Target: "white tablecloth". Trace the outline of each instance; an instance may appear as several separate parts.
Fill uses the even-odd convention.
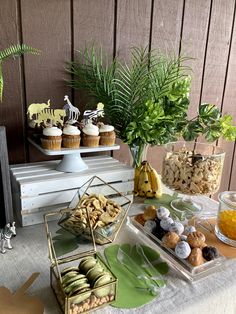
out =
[[[198,282],[191,284],[178,273],[171,269],[166,277],[168,282],[166,288],[161,290],[161,295],[152,302],[142,307],[133,310],[117,309],[109,306],[95,312],[99,314],[124,313],[157,313],[174,314],[172,313],[191,314],[212,314],[236,314],[236,260],[227,260],[217,272]],[[17,228],[17,236],[11,241],[15,248],[4,255],[0,253],[0,285],[3,285],[14,291],[34,272],[40,272],[40,276],[29,290],[29,294],[39,296],[45,304],[45,314],[57,314],[61,313],[49,283],[49,262],[44,225]],[[135,243],[138,239],[125,224],[117,239],[118,243],[126,242]],[[142,205],[133,204],[131,213],[142,211]],[[204,205],[209,207],[217,207],[211,200],[208,205],[204,200]]]

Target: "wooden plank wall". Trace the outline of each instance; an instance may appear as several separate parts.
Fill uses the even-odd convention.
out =
[[[68,77],[64,70],[65,61],[77,59],[76,50],[83,49],[86,45],[94,43],[98,46],[102,46],[111,58],[117,56],[128,62],[130,57],[129,48],[133,46],[147,46],[151,49],[155,48],[164,51],[174,51],[178,54],[182,53],[195,58],[189,64],[193,70],[193,75],[191,96],[190,117],[196,115],[198,105],[202,102],[210,102],[215,104],[225,113],[232,113],[236,118],[236,108],[235,104],[236,94],[236,43],[235,0],[230,0],[85,0],[8,0],[0,0],[0,49],[4,48],[13,43],[23,42],[43,50],[40,56],[26,56],[20,59],[7,61],[4,65],[5,90],[3,102],[0,106],[0,125],[6,125],[10,163],[19,163],[48,159],[29,145],[26,140],[27,132],[26,109],[31,102],[44,102],[51,98],[52,107],[61,107],[63,103],[63,95],[68,94],[75,105],[83,109],[88,99],[85,94],[72,91],[66,85],[64,80]],[[227,154],[221,190],[236,189],[236,161],[235,144],[219,140],[218,144],[224,148]],[[148,158],[155,167],[160,171],[163,149],[160,147],[151,147],[148,151]],[[114,152],[114,156],[122,161],[130,162],[128,147],[122,143],[120,151]]]

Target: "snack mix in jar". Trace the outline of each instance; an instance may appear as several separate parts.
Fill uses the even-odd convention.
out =
[[[219,206],[217,224],[215,229],[216,235],[220,240],[228,244],[236,247],[236,192],[230,191],[232,192],[226,191],[219,194]]]
[[[163,163],[162,180],[165,185],[172,189],[180,192],[180,193],[192,195],[197,194],[209,195],[215,193],[219,188],[223,166],[224,158],[224,152],[219,147],[203,143],[187,142],[177,142],[175,143],[170,143],[166,145],[166,154]]]

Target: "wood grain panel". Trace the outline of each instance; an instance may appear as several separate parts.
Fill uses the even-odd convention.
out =
[[[154,0],[153,13],[152,35],[151,44],[151,48],[159,50],[162,52],[172,53],[174,52],[177,56],[179,52],[181,34],[182,21],[183,9],[184,1],[180,0],[179,1],[171,0],[164,1],[160,0]],[[164,148],[160,146],[156,146],[152,147],[150,146],[148,150],[147,159],[158,172],[161,172],[162,165],[162,161],[164,154]]]
[[[201,97],[201,102],[205,102],[212,103],[220,107],[221,105],[225,79],[227,62],[229,50],[229,45],[231,33],[233,17],[234,7],[235,0],[215,0],[213,2],[210,25],[209,36],[207,46],[207,52],[204,73],[202,94]]]
[[[75,60],[78,59],[79,55],[75,50],[79,50],[83,51],[86,47],[90,47],[93,45],[98,49],[102,48],[103,52],[112,58],[113,56],[114,23],[114,12],[115,0],[91,0],[85,1],[81,0],[77,0],[73,2],[74,40],[73,38],[75,51],[74,56]],[[79,92],[75,91],[75,104],[83,111],[86,105],[90,100],[83,92]]]
[[[236,22],[234,16],[234,24],[232,40],[230,54],[228,69],[227,77],[224,96],[222,112],[225,114],[228,113],[233,115],[234,119],[234,123],[236,124],[236,105],[235,107],[236,91],[235,87],[236,85],[236,74],[235,76],[236,70]],[[235,181],[236,173],[236,155],[234,149],[235,143],[229,142],[223,140],[219,140],[219,145],[226,151],[224,172],[222,178],[221,187],[220,191],[229,190],[236,190],[236,179]],[[229,180],[231,176],[231,182]]]
[[[1,207],[0,208],[0,228],[4,227],[5,223],[13,222],[13,207],[12,203],[11,184],[10,179],[9,164],[7,146],[5,127],[0,126],[0,148],[1,146],[0,155],[0,191],[1,195],[0,202]]]
[[[64,104],[64,94],[71,95],[70,88],[67,87],[65,81],[66,75],[64,69],[66,61],[70,60],[71,56],[71,35],[70,12],[70,0],[44,0],[40,1],[34,0],[21,0],[22,22],[23,41],[43,51],[39,57],[31,56],[25,58],[25,73],[26,95],[27,105],[34,102],[45,102],[50,99],[52,108],[62,108]],[[48,159],[30,146],[30,161],[35,161],[39,159]]]
[[[188,57],[195,58],[185,63],[190,66],[192,70],[192,81],[190,97],[189,117],[191,118],[195,116],[197,111],[200,98],[200,94],[204,61],[204,59],[206,44],[209,18],[210,8],[210,0],[201,0],[197,1],[193,0],[186,0],[183,21],[183,29],[181,47],[181,54]]]
[[[105,52],[111,55],[113,54],[113,47],[114,25],[114,0],[89,0],[85,1],[81,0],[74,0],[73,8],[74,22],[74,46],[75,50],[83,49],[87,46],[94,44],[98,47],[102,47]]]
[[[227,74],[227,64],[228,60],[232,27],[235,0],[230,0],[226,2],[223,0],[213,1],[208,42],[203,81],[203,85],[201,99],[200,101],[214,104],[221,108],[224,87],[225,77]],[[230,175],[232,156],[232,148],[231,144],[226,144],[225,142],[224,147],[227,151],[227,155],[225,161],[220,191],[228,189]],[[224,107],[224,112],[230,110],[228,103],[224,101],[225,109]]]
[[[174,52],[178,54],[180,42],[181,32],[182,19],[183,7],[183,0],[164,0],[166,1],[160,0],[154,0],[153,15],[152,40],[151,46],[153,50],[153,48],[158,49],[162,52],[168,52],[172,53]]]
[[[0,125],[4,125],[6,128],[7,140],[8,144],[9,160],[10,163],[25,162],[24,136],[23,105],[21,94],[21,61],[19,57],[15,60],[11,59],[4,61],[3,65],[4,87],[3,101],[0,105]],[[19,26],[17,0],[11,1],[1,1],[0,14],[0,49],[4,49],[13,44],[19,43],[19,38],[18,34]]]
[[[140,47],[145,47],[149,46],[150,36],[151,14],[151,0],[125,0],[127,1],[118,0],[117,5],[117,22],[116,45],[116,54],[120,60],[124,60],[126,62],[130,62],[130,48],[135,46]],[[128,146],[121,141],[117,140],[121,147],[119,151],[114,151],[114,157],[127,164],[131,164],[131,157]]]
[[[144,47],[149,46],[150,33],[151,15],[151,0],[127,0],[123,1],[119,0],[117,2],[117,22],[116,45],[116,54],[120,60],[128,62],[130,61],[130,48],[136,46],[140,47]]]

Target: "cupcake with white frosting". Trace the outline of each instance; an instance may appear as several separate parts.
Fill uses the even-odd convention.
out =
[[[113,126],[109,125],[102,124],[99,130],[100,140],[100,145],[107,146],[111,146],[115,144],[116,135]]]
[[[43,135],[41,139],[42,147],[42,148],[50,150],[60,150],[61,148],[62,137],[62,133],[61,129],[58,128],[53,126],[54,127],[47,127],[43,129]]]
[[[100,136],[99,135],[99,128],[95,125],[93,125],[90,121],[83,127],[82,132],[83,132],[82,135],[83,144],[84,146],[93,147],[98,147],[99,145]]]
[[[75,126],[68,124],[63,128],[62,135],[62,146],[66,148],[79,148],[80,146],[80,138],[81,140],[80,134],[80,130]]]

